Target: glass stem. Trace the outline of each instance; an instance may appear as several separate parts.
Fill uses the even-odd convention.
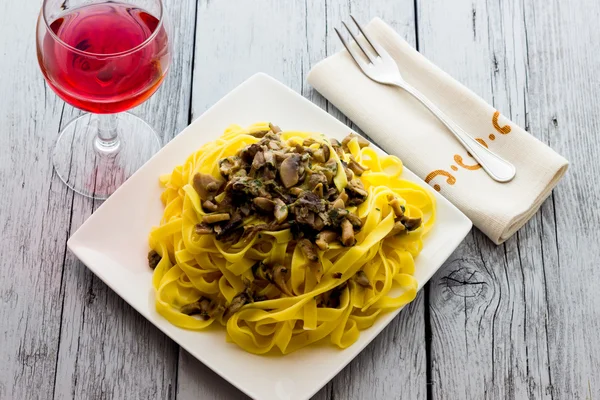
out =
[[[95,146],[98,151],[104,154],[113,154],[118,152],[120,142],[117,133],[117,114],[97,114],[98,122],[98,129],[97,136],[95,140]]]

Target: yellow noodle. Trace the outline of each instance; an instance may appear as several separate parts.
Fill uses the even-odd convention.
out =
[[[204,216],[200,198],[192,186],[193,174],[200,172],[219,177],[218,160],[235,154],[244,147],[258,141],[251,133],[270,130],[269,123],[257,123],[245,129],[237,125],[230,125],[219,139],[205,144],[170,174],[160,175],[159,182],[165,189],[161,198],[165,207],[160,226],[153,228],[149,238],[150,247],[162,257],[153,274],[157,311],[173,324],[186,329],[202,330],[216,321],[226,327],[226,337],[248,352],[262,355],[276,348],[286,354],[328,337],[331,343],[345,349],[358,339],[360,330],[370,328],[381,313],[404,306],[415,298],[418,286],[414,276],[414,259],[423,247],[422,240],[435,223],[435,201],[428,189],[401,178],[403,164],[396,156],[380,156],[370,147],[361,148],[355,138],[348,143],[349,154],[369,170],[359,177],[369,195],[360,206],[347,208],[364,220],[363,228],[356,234],[357,245],[346,248],[334,243],[325,251],[318,250],[319,262],[311,264],[297,247],[292,253],[287,253],[287,244],[292,238],[290,231],[263,232],[248,243],[225,244],[216,240],[213,235],[197,235],[194,228]],[[220,316],[203,320],[181,313],[180,308],[203,297],[229,302],[244,289],[243,278],[253,279],[251,268],[257,260],[283,264],[290,270],[288,284],[294,295],[246,304],[226,321]],[[290,131],[282,133],[282,140],[301,143],[307,137],[330,147],[330,153],[339,165],[334,181],[339,190],[348,184],[341,162],[351,159],[348,153],[341,160],[325,136],[317,133]],[[416,230],[402,235],[386,237],[394,225],[394,212],[388,202],[392,195],[399,199],[409,217],[421,217],[424,223]],[[347,281],[348,285],[343,289],[338,308],[317,307],[316,297]],[[357,285],[352,278],[359,270],[363,270],[373,287],[368,289]],[[272,297],[279,295],[278,289],[271,284],[258,293]]]

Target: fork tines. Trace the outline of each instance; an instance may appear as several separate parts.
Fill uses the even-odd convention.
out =
[[[372,50],[366,49],[360,42],[344,21],[342,23],[358,47],[370,63],[374,62],[376,58],[380,57],[383,50],[374,40],[370,38],[363,28],[351,14],[350,17]],[[343,37],[337,28],[334,28],[341,41],[354,60],[360,65],[361,59],[356,51]]]

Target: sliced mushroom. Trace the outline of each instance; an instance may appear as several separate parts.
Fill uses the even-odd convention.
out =
[[[406,228],[402,222],[400,221],[396,221],[392,229],[386,236],[387,237],[385,238],[394,236],[404,232],[406,232]]]
[[[264,166],[266,162],[263,151],[257,151],[253,159],[252,164],[252,169],[257,170],[258,170]]]
[[[313,190],[318,184],[322,184],[323,185],[327,184],[327,179],[325,175],[323,173],[319,172],[313,172],[308,179],[308,189]]]
[[[347,163],[344,161],[342,161],[342,164],[344,168],[344,171],[346,175],[348,181],[350,181],[354,179],[354,175],[353,171],[349,168]]]
[[[225,190],[232,192],[236,195],[241,195],[255,197],[266,197],[270,196],[265,189],[263,182],[259,179],[248,177],[235,177],[231,179],[227,185]]]
[[[298,183],[300,174],[299,171],[301,157],[297,154],[293,154],[285,159],[282,163],[280,167],[280,177],[282,182],[286,188],[290,188]]]
[[[319,162],[324,163],[328,161],[330,157],[330,151],[328,146],[321,146],[320,148],[314,151],[313,152],[313,156],[315,160]]]
[[[262,138],[270,131],[266,130],[261,130],[263,131],[252,132],[248,134],[250,135],[257,138]]]
[[[369,169],[365,167],[364,167],[357,162],[353,159],[352,158],[348,164],[348,167],[355,175],[360,176]]]
[[[280,223],[284,222],[287,219],[288,215],[288,209],[287,205],[280,199],[278,198],[274,200],[274,216],[277,222]]]
[[[207,200],[202,203],[202,207],[204,210],[208,210],[210,212],[215,212],[218,210],[218,206],[211,201],[209,200]]]
[[[404,216],[404,208],[401,204],[399,200],[396,198],[394,198],[389,204],[392,208],[393,209],[396,216],[396,217],[401,218]]]
[[[348,205],[358,205],[364,202],[368,195],[361,181],[356,179],[350,181],[346,187],[346,191],[348,192],[349,200],[345,203]]]
[[[196,224],[195,229],[195,233],[198,234],[209,234],[213,233],[213,228],[206,224],[202,223],[200,224]]]
[[[276,134],[281,132],[281,129],[277,126],[270,123],[269,122],[269,126],[272,132]]]
[[[336,153],[339,157],[343,157],[344,155],[344,151],[340,142],[335,139],[331,138],[333,139],[330,139],[331,146],[332,146]]]
[[[360,229],[362,226],[362,222],[360,218],[355,214],[351,213],[349,213],[346,217],[351,223],[354,229]]]
[[[354,138],[357,138],[358,144],[360,148],[368,147],[371,144],[366,139],[359,135],[352,133],[342,140],[342,147],[347,148],[348,143]]]
[[[322,300],[322,305],[329,308],[338,308],[340,305],[340,298],[343,292],[347,287],[347,281],[341,282],[341,284],[329,291],[324,293],[321,298]]]
[[[264,197],[257,197],[253,199],[253,202],[257,209],[261,211],[269,213],[274,211],[275,206],[275,202],[271,200]]]
[[[273,269],[273,275],[272,273],[273,282],[281,292],[289,296],[294,296],[287,286],[286,277],[288,270],[285,266],[281,265],[276,265]]]
[[[422,222],[422,220],[420,217],[414,218],[404,216],[401,221],[404,225],[408,231],[413,231],[417,229],[421,226]]]
[[[213,224],[218,222],[227,221],[231,218],[229,214],[227,213],[217,213],[215,214],[208,214],[204,216],[203,215],[202,221],[203,223],[208,224]]]
[[[231,218],[225,226],[221,227],[217,225],[214,229],[217,235],[217,239],[227,242],[232,241],[236,238],[240,238],[243,233],[243,229],[239,229],[241,225],[243,220],[241,215],[237,212],[233,214]],[[217,232],[217,226],[220,229]],[[234,233],[237,231],[239,233]]]
[[[303,146],[308,147],[314,144],[318,142],[312,138],[307,138],[302,142]]]
[[[329,141],[333,148],[334,147],[341,147],[341,143],[336,139],[334,138],[330,138]]]
[[[255,143],[250,145],[243,148],[240,153],[239,153],[242,160],[249,164],[252,163],[254,158],[256,154],[260,149],[259,145]]]
[[[263,152],[263,156],[265,164],[271,167],[275,167],[276,163],[274,154],[272,150],[266,150],[264,151]]]
[[[338,235],[336,232],[328,230],[324,230],[326,231],[321,231],[317,236],[316,245],[322,250],[326,250],[329,248],[329,244],[334,242],[337,239]]]
[[[155,269],[156,267],[162,259],[162,258],[155,250],[151,250],[148,254],[147,258],[149,266],[151,269]]]
[[[312,193],[316,194],[318,197],[323,198],[323,185],[322,183],[318,183],[312,191]]]
[[[184,314],[189,315],[200,315],[202,318],[207,319],[212,316],[215,309],[216,305],[210,298],[202,297],[201,299],[193,303],[188,304],[181,307],[180,311]]]
[[[200,173],[196,173],[193,177],[193,186],[196,191],[199,195],[202,200],[212,200],[222,186],[223,182],[216,179],[211,175]]]
[[[252,239],[259,232],[269,230],[270,226],[266,224],[256,224],[258,225],[244,226],[244,232],[242,236],[242,240],[246,241],[246,242]]]
[[[326,202],[313,193],[308,191],[304,191],[299,195],[298,199],[291,207],[306,207],[311,211],[316,213],[320,212],[324,212],[326,209]]]
[[[289,193],[295,196],[299,196],[305,191],[302,188],[298,187],[292,187],[289,191]]]
[[[342,222],[346,217],[349,213],[346,209],[338,208],[333,208],[328,211],[328,215],[330,222],[331,225],[337,227],[341,226]]]
[[[219,161],[219,169],[222,176],[226,178],[232,175],[238,171],[242,168],[242,162],[239,156],[230,156]]]
[[[344,219],[341,224],[342,231],[341,240],[343,245],[347,247],[352,246],[354,245],[355,241],[354,235],[354,231],[351,223],[346,219]]]
[[[223,316],[226,320],[227,319],[237,312],[246,304],[250,302],[250,297],[245,291],[238,294],[234,297],[229,305],[226,309]]]
[[[310,261],[318,261],[318,256],[315,248],[312,242],[305,238],[299,241],[298,244],[302,252],[306,258]]]
[[[312,225],[313,229],[317,230],[315,231],[320,231],[324,228],[325,224],[324,220],[317,214],[314,218],[314,222]]]
[[[346,207],[345,206],[344,202],[341,198],[337,198],[332,204],[333,209],[334,208],[338,208],[342,209]]]
[[[348,200],[348,195],[344,189],[339,195],[338,198],[342,200],[345,204]]]
[[[367,276],[363,270],[358,270],[354,277],[354,281],[359,285],[365,288],[373,289],[371,288],[373,288],[370,281]]]

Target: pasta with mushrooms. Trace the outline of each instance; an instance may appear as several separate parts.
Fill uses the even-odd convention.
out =
[[[404,306],[415,298],[418,286],[414,274],[414,259],[422,249],[424,237],[435,222],[435,199],[428,190],[401,177],[403,165],[396,156],[380,156],[361,136],[351,134],[341,142],[316,133],[281,130],[270,123],[257,123],[245,129],[236,125],[230,126],[219,139],[204,145],[171,173],[160,177],[164,214],[159,226],[150,232],[148,261],[152,269],[157,311],[173,324],[186,329],[201,330],[216,322],[226,327],[227,338],[248,352],[262,354],[274,351],[286,354],[325,338],[340,348],[346,348],[358,339],[360,330],[370,327],[380,313]]]

